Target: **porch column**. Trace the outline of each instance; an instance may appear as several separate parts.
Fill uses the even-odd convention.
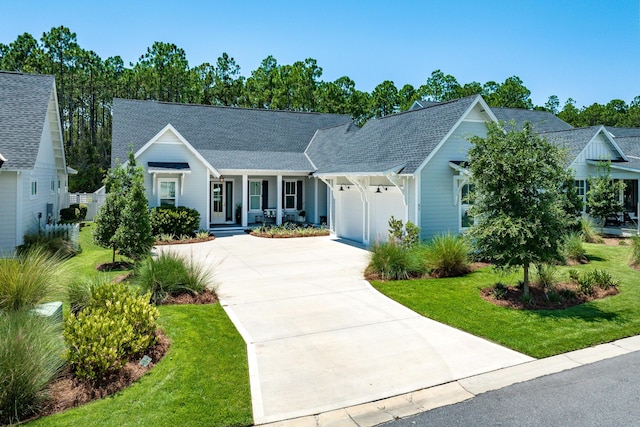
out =
[[[318,203],[319,199],[318,195],[319,189],[319,182],[318,178],[314,178],[314,212],[313,223],[318,224],[320,223],[319,218],[319,208]]]
[[[276,224],[281,226],[282,222],[282,218],[283,210],[282,202],[283,186],[282,175],[277,175],[276,210]]]
[[[242,211],[241,218],[241,225],[246,228],[248,224],[248,211],[249,207],[248,186],[248,175],[242,175],[242,199],[241,206],[242,206],[241,213]]]

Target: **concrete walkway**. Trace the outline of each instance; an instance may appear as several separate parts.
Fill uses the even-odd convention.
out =
[[[423,317],[378,293],[361,277],[368,260],[368,251],[325,237],[290,239],[262,239],[243,234],[219,238],[210,242],[192,245],[175,246],[171,249],[188,253],[209,265],[215,265],[221,303],[247,343],[254,421],[259,424],[317,414],[400,395],[532,361],[532,358]]]

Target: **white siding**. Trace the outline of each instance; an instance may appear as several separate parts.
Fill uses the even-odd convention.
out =
[[[16,196],[17,178],[17,173],[13,172],[3,171],[0,170],[0,200],[3,200],[0,204],[0,224],[3,224],[0,228],[0,257],[8,254],[12,252],[17,244],[16,239],[16,212],[17,200]]]
[[[470,122],[464,121],[434,155],[421,173],[420,192],[420,225],[422,229],[422,238],[427,240],[437,234],[449,232],[458,234],[459,230],[459,208],[454,204],[453,193],[453,178],[456,173],[449,166],[450,161],[459,160],[465,160],[470,144],[467,139],[473,135],[486,136],[486,125],[482,122]]]
[[[44,225],[47,221],[47,204],[52,204],[52,216],[51,220],[55,222],[59,217],[60,201],[57,190],[58,172],[55,161],[51,129],[49,124],[49,120],[45,120],[42,127],[41,141],[34,169],[33,170],[22,173],[22,212],[21,216],[22,228],[22,232],[18,231],[18,244],[22,244],[22,237],[26,234],[34,233],[38,231],[38,224]],[[37,181],[37,196],[31,197],[31,181]],[[51,181],[54,181],[54,190],[52,193],[50,185]],[[42,217],[38,218],[41,212]]]
[[[168,131],[146,150],[136,159],[137,164],[142,166],[145,171],[145,184],[149,206],[154,207],[158,206],[158,189],[153,193],[153,175],[146,172],[148,168],[148,162],[187,162],[191,170],[191,174],[185,174],[183,182],[180,174],[158,174],[158,178],[179,178],[177,191],[178,205],[185,206],[195,209],[200,213],[200,228],[205,229],[209,228],[208,208],[207,204],[209,188],[209,172],[202,162],[183,144],[179,140],[172,132]]]

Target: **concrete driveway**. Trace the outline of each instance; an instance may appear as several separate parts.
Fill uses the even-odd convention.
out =
[[[186,252],[209,265],[215,265],[221,303],[247,343],[254,421],[258,424],[315,414],[401,394],[533,360],[529,357],[421,316],[377,292],[362,276],[369,257],[366,250],[326,237],[287,239],[262,239],[243,234],[220,238],[206,243],[173,246],[172,250]]]

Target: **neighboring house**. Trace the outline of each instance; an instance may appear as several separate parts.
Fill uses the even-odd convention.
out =
[[[38,226],[58,220],[60,207],[65,207],[67,197],[67,175],[62,134],[62,128],[57,106],[57,97],[54,77],[49,75],[36,75],[7,72],[0,72],[0,201],[0,253],[6,254],[14,251],[16,246],[22,244],[24,235],[38,231]]]
[[[125,160],[130,145],[146,173],[146,184],[150,205],[187,205],[201,212],[201,228],[233,223],[235,205],[241,204],[241,226],[266,220],[273,214],[276,223],[305,210],[307,221],[317,223],[326,221],[335,235],[367,244],[387,238],[389,217],[411,221],[421,227],[423,240],[444,232],[458,233],[469,227],[472,221],[468,214],[470,185],[466,159],[471,136],[486,136],[486,122],[501,121],[521,128],[525,122],[531,123],[534,130],[549,140],[566,148],[569,157],[567,166],[575,171],[578,190],[584,198],[587,188],[586,180],[595,174],[596,161],[606,159],[612,161],[612,176],[628,183],[624,195],[630,213],[638,214],[630,205],[637,202],[640,157],[625,154],[617,140],[625,146],[634,144],[632,130],[620,131],[628,139],[612,137],[617,128],[596,127],[575,129],[549,112],[489,107],[481,96],[477,95],[446,102],[417,102],[409,111],[370,120],[360,129],[347,116],[163,103],[152,101],[114,100],[113,159]]]

